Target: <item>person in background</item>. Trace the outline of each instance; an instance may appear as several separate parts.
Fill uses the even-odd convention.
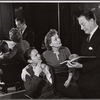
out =
[[[20,17],[18,17],[15,19],[15,23],[17,27],[20,31],[22,35],[22,39],[27,41],[30,45],[30,47],[33,47],[34,45],[35,39],[35,35],[33,31],[29,28],[28,27],[26,24],[25,19]]]
[[[10,50],[6,41],[2,41],[0,45],[0,48],[1,54],[4,53],[8,54]]]
[[[80,72],[80,74],[77,84],[78,82],[78,87],[79,87],[84,98],[100,98],[100,29],[96,22],[96,17],[93,13],[92,11],[87,10],[85,11],[81,14],[79,15],[77,19],[78,19],[79,24],[81,27],[81,31],[82,29],[85,33],[86,34],[90,36],[86,36],[86,37],[83,42],[81,53],[81,55],[86,56],[93,56],[97,58],[93,59],[92,58],[86,61],[86,60],[80,62],[68,63],[67,65],[70,67],[79,68]]]
[[[29,49],[28,49],[25,54],[24,56],[26,60],[29,64],[26,67],[26,69],[29,74],[30,75],[26,75],[24,83],[26,92],[25,94],[30,98],[37,98],[41,99],[39,98],[43,99],[48,98],[50,99],[51,98],[58,98],[62,97],[59,95],[55,95],[55,92],[53,88],[53,76],[52,69],[50,69],[47,65],[42,62],[41,57],[37,50],[33,47]]]
[[[8,54],[10,50],[7,43],[8,42],[2,41],[0,45],[0,55],[4,54]],[[3,62],[5,62],[2,60],[0,60],[0,84],[4,84],[4,82],[2,82],[2,78],[3,72],[2,67],[1,67]],[[8,61],[4,61],[6,62],[8,62]]]
[[[54,86],[56,90],[64,96],[66,97],[73,98],[81,98],[82,96],[78,88],[76,83],[75,82],[72,77],[73,77],[73,74],[75,69],[73,68],[67,68],[69,67],[65,64],[67,63],[60,65],[60,63],[66,60],[69,60],[75,58],[73,57],[77,57],[76,56],[74,53],[72,57],[72,55],[68,48],[63,46],[62,45],[61,41],[58,35],[58,32],[54,29],[50,29],[50,30],[45,37],[45,45],[47,49],[42,55],[42,58],[45,63],[50,67],[53,69],[54,75]],[[26,69],[25,67],[22,71],[22,79],[25,80],[25,76],[26,72],[28,74],[25,70]]]
[[[13,50],[12,48],[9,53],[2,53],[4,54],[0,55],[0,59],[13,59],[18,62],[22,63],[24,65],[25,64],[26,66],[27,63],[24,58],[24,54],[26,50],[30,48],[30,47],[29,43],[25,40],[22,40],[22,37],[18,29],[17,28],[13,28],[9,31],[9,35],[10,39],[11,40],[16,43],[14,47],[13,46]]]

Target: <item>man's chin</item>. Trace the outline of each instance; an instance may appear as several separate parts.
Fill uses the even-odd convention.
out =
[[[85,34],[89,34],[89,32],[85,31],[84,30]]]
[[[60,48],[62,45],[63,44],[60,44]]]

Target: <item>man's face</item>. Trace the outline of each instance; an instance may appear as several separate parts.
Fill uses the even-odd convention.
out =
[[[41,57],[37,50],[35,49],[31,51],[31,56],[30,54],[31,58],[31,62],[35,64],[37,64],[42,61],[41,58]]]
[[[15,23],[17,28],[20,30],[23,30],[23,27],[24,23],[19,22],[21,21],[16,21]]]
[[[81,30],[83,30],[86,34],[90,34],[93,29],[92,26],[93,28],[93,19],[88,20],[84,17],[86,16],[80,16],[78,19],[79,25],[81,26]]]

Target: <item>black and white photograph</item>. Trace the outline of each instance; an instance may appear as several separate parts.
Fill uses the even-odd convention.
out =
[[[0,1],[0,99],[67,99],[100,99],[100,2],[98,1],[40,1]]]

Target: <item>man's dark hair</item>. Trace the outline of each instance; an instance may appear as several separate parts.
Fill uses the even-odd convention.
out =
[[[30,58],[31,60],[31,55],[30,57],[31,51],[35,49],[35,47],[32,47],[30,48],[26,51],[24,55],[24,58],[27,62]]]
[[[3,41],[0,46],[0,50],[2,53],[6,53],[10,50],[9,49],[7,42]]]
[[[91,11],[89,10],[85,10],[84,12],[78,15],[78,18],[82,16],[86,16],[84,17],[88,20],[92,19],[96,20],[95,14]]]
[[[16,21],[20,21],[22,23],[26,23],[24,18],[20,17],[18,17],[14,20]]]

